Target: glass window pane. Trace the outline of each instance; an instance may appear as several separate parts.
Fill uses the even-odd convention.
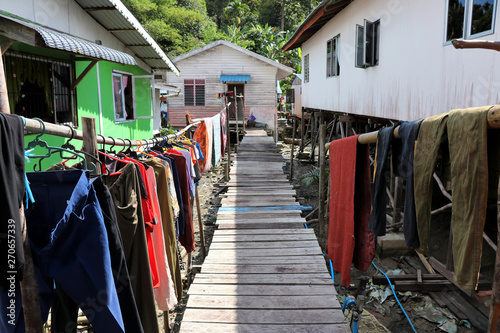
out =
[[[113,75],[113,92],[114,98],[115,116],[115,120],[121,120],[125,119],[122,94],[123,92],[122,85],[121,76],[117,75]]]
[[[493,0],[473,0],[472,18],[470,35],[472,35],[483,32],[488,31],[492,29],[493,19],[493,14],[494,4]]]
[[[356,46],[356,67],[364,67],[364,27],[359,25],[357,25]]]
[[[197,79],[196,81],[195,79],[195,84],[200,84],[204,85],[205,84],[205,80],[203,79]]]
[[[195,86],[196,90],[195,89],[196,102],[196,106],[204,106],[205,104],[205,86],[203,85],[199,85]]]
[[[447,30],[447,42],[455,38],[463,38],[464,22],[465,8],[465,4],[466,0],[448,0],[448,7]]]
[[[185,81],[184,79],[184,84],[194,84],[194,80],[190,79],[186,79]]]
[[[190,85],[188,85],[184,87],[185,105],[186,106],[193,106],[194,104],[194,86]]]

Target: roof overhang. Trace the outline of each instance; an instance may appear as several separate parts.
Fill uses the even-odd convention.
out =
[[[282,48],[285,51],[291,50],[299,47],[325,25],[329,21],[353,1],[354,0],[323,0],[304,21]]]
[[[36,47],[41,47],[54,49],[82,56],[89,59],[96,60],[104,60],[122,64],[137,65],[134,57],[126,53],[102,46],[83,39],[37,25],[31,22],[8,16],[0,15],[0,34],[10,40],[17,41]]]
[[[126,46],[133,51],[134,54],[154,70],[161,69],[172,71],[179,77],[180,73],[178,69],[172,62],[155,41],[146,31],[139,22],[125,6],[118,0],[74,0],[77,4],[100,24]]]
[[[221,74],[219,80],[221,82],[243,82],[247,83],[250,82],[250,75],[233,75]]]

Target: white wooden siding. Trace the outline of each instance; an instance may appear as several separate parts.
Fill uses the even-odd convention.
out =
[[[355,0],[306,42],[302,46],[302,54],[310,54],[310,82],[303,82],[303,107],[345,112],[395,119],[412,120],[442,113],[457,108],[487,105],[500,103],[500,67],[498,63],[499,52],[484,50],[457,50],[451,45],[443,45],[445,30],[445,1],[427,0],[414,1],[410,0],[385,1],[380,0]],[[363,24],[364,19],[373,21],[381,18],[379,65],[364,69],[354,68],[355,52],[355,34],[356,24]],[[326,41],[340,33],[340,76],[326,78]],[[494,34],[479,39],[498,40],[498,27],[500,23],[497,18]]]
[[[169,110],[173,107],[176,112],[183,112],[197,109],[192,107],[184,107],[184,92],[183,85],[184,79],[206,79],[205,95],[206,107],[223,106],[223,101],[216,98],[216,94],[227,90],[227,85],[219,82],[220,74],[243,74],[250,75],[250,82],[244,84],[245,104],[245,109],[249,110],[246,114],[253,113],[257,122],[266,123],[270,128],[275,128],[276,100],[276,86],[277,68],[224,45],[220,45],[175,63],[181,73],[180,78],[167,72],[167,83],[176,86],[182,87],[180,98],[168,99]],[[181,119],[176,115],[171,119]],[[180,126],[184,124],[174,124],[174,126]]]

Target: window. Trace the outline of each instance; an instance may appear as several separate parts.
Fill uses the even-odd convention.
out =
[[[447,0],[447,7],[446,32],[446,42],[450,42],[452,39],[459,38],[469,39],[493,33],[494,27],[494,14],[496,11],[496,0]]]
[[[205,79],[185,79],[184,82],[184,100],[185,106],[205,106]]]
[[[378,65],[379,61],[379,53],[380,31],[380,20],[373,22],[365,20],[364,26],[358,25],[356,27],[356,53],[355,66],[362,68]]]
[[[4,63],[8,95],[11,113],[20,115],[31,118],[36,117],[48,122],[59,124],[77,125],[76,122],[77,117],[72,86],[74,74],[73,68],[70,62],[28,54],[9,51],[4,54]]]
[[[305,83],[309,82],[309,54],[308,54],[304,56],[304,81]]]
[[[115,122],[122,122],[134,119],[133,94],[133,83],[131,74],[119,73],[112,73],[113,89],[113,97],[115,117]]]
[[[327,68],[326,72],[328,77],[336,76],[340,75],[340,67],[338,59],[338,49],[339,37],[340,35],[337,36],[327,41]]]

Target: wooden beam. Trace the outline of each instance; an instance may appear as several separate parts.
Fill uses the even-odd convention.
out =
[[[91,62],[78,77],[73,83],[72,85],[72,89],[75,89],[83,79],[96,64],[97,64],[98,60],[92,60]]]
[[[33,46],[39,46],[36,31],[31,28],[6,18],[0,18],[0,35],[8,39],[15,41],[21,42],[28,45]]]
[[[452,45],[457,49],[488,49],[496,51],[500,51],[500,41],[475,40],[467,40],[453,39],[452,41]]]
[[[500,253],[497,249],[496,254],[496,261],[493,279],[493,287],[491,299],[491,303],[489,317],[488,332],[500,332]],[[498,201],[500,198],[500,184],[497,190],[497,206],[498,211],[497,220],[497,244],[500,244],[500,201]]]
[[[0,57],[0,111],[1,113],[10,114],[10,107],[9,103],[7,87],[5,71],[3,61],[3,57]],[[2,50],[0,47],[0,53],[3,53]]]

